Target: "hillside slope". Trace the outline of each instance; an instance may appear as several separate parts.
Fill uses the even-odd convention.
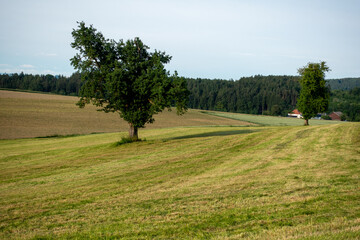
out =
[[[0,90],[0,139],[11,139],[58,135],[85,134],[104,132],[112,132],[127,131],[129,127],[127,123],[119,117],[118,113],[107,113],[96,111],[96,107],[91,105],[81,109],[74,104],[78,101],[78,97],[63,96],[59,95],[20,92],[16,92]],[[215,116],[208,116],[196,110],[190,110],[184,115],[180,116],[176,115],[176,111],[169,112],[167,110],[155,116],[155,123],[146,125],[148,129],[184,126],[226,125],[249,125],[249,123]]]
[[[113,133],[61,138],[0,140],[0,239],[27,239],[38,238],[77,239],[119,238],[130,239],[237,239],[241,238],[258,239],[278,239],[293,238],[326,239],[330,238],[355,239],[360,236],[360,194],[359,190],[360,134],[360,124],[347,123],[338,125],[277,127],[193,127],[144,130],[142,136],[146,141],[116,146],[121,134]]]

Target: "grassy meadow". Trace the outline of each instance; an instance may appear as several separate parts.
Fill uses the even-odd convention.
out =
[[[241,114],[237,113],[220,112],[208,111],[203,111],[202,113],[208,114],[212,116],[224,117],[225,118],[242,121],[255,124],[257,125],[268,126],[300,126],[304,125],[304,119],[293,118],[285,117],[281,117],[262,115]],[[309,122],[310,125],[319,125],[338,124],[343,122],[337,121],[318,120],[310,119]]]
[[[75,105],[79,97],[73,97],[49,94],[8,91],[0,90],[0,139],[9,139],[50,136],[57,135],[87,134],[94,133],[128,131],[128,124],[120,118],[117,113],[106,113],[97,111],[95,106],[89,105],[82,109]],[[147,129],[165,128],[183,126],[235,125],[251,125],[250,123],[241,121],[234,119],[228,119],[216,116],[209,117],[196,110],[189,110],[188,113],[182,116],[177,116],[175,111],[170,112],[166,111],[155,116],[155,123],[146,126]]]
[[[191,110],[185,120],[176,120],[174,114],[167,112],[158,116],[158,126],[141,130],[140,136],[144,141],[120,145],[116,144],[127,132],[118,132],[62,137],[7,139],[0,140],[0,239],[360,239],[360,167],[360,123],[349,123],[303,126],[290,126],[250,125],[235,119],[223,118]],[[37,101],[47,107],[60,101],[70,105],[68,97],[57,100]],[[58,108],[60,122],[67,118],[63,108]],[[13,104],[1,96],[1,113],[6,112],[2,103]],[[34,109],[36,103],[22,110]],[[107,120],[101,116],[101,123]],[[44,110],[39,106],[39,114]],[[2,124],[2,131],[6,131]]]

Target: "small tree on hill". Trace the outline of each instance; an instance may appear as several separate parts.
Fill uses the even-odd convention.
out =
[[[327,109],[329,104],[330,90],[326,85],[325,78],[325,72],[331,70],[327,67],[325,62],[321,62],[319,63],[309,63],[298,71],[301,76],[300,82],[301,86],[301,89],[297,104],[299,110],[302,114],[305,120],[305,125],[309,125],[308,120],[313,117],[317,115],[317,113],[325,112]]]
[[[170,61],[171,57],[163,52],[148,52],[149,48],[138,38],[124,42],[123,40],[117,41],[107,39],[91,25],[87,27],[84,22],[80,22],[77,30],[73,29],[72,34],[74,41],[71,46],[79,52],[70,60],[72,65],[81,72],[83,84],[79,94],[81,98],[77,104],[81,107],[91,103],[99,107],[101,111],[108,112],[118,112],[121,118],[129,123],[129,137],[133,140],[138,140],[138,128],[143,128],[145,124],[154,122],[153,115],[158,113],[167,108],[170,112],[171,106],[176,105],[178,115],[186,112],[186,107],[189,93],[187,89],[185,79],[178,77],[176,72],[172,77],[163,65]]]

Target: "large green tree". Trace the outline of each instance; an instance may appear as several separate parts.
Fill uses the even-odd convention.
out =
[[[317,115],[317,113],[325,112],[329,105],[330,89],[326,85],[325,76],[325,72],[331,70],[327,67],[325,62],[321,62],[319,63],[309,63],[298,71],[301,76],[300,81],[301,88],[300,93],[297,104],[298,108],[302,115],[305,120],[305,125],[309,125],[309,119]]]
[[[176,72],[172,77],[163,65],[169,62],[172,58],[164,52],[157,51],[149,52],[149,48],[138,38],[124,42],[123,40],[116,41],[107,39],[91,25],[87,27],[84,22],[80,22],[77,29],[73,29],[72,34],[74,40],[70,45],[79,52],[71,59],[71,63],[75,68],[81,72],[83,84],[80,91],[80,98],[78,105],[83,108],[86,104],[91,103],[99,107],[101,111],[110,112],[118,112],[123,119],[129,123],[129,137],[133,140],[138,140],[138,128],[143,128],[145,124],[154,122],[153,115],[158,113],[165,109],[171,110],[171,107],[175,105],[178,114],[182,114],[186,112],[189,93],[186,86],[186,82],[184,78],[178,77]]]

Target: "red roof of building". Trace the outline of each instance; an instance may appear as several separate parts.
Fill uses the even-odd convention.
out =
[[[290,113],[295,114],[301,114],[301,111],[300,113],[298,109],[295,109]]]

